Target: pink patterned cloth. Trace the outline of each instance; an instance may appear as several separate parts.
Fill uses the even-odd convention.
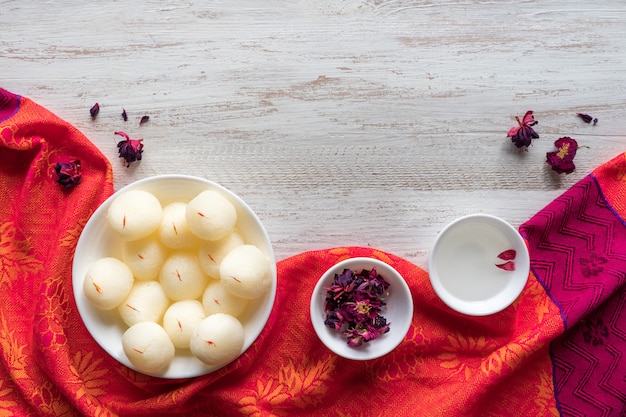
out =
[[[565,326],[564,333],[551,342],[550,348],[557,404],[562,416],[626,416],[626,231],[623,208],[626,185],[623,174],[626,169],[625,156],[621,155],[594,171],[538,213],[520,228],[528,242],[533,272],[559,309]]]

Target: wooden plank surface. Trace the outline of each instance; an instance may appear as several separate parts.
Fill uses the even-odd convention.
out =
[[[583,1],[359,1],[355,0],[202,2],[194,1],[79,2],[75,1],[5,1],[0,3],[0,67],[2,88],[35,100],[80,129],[112,160],[116,189],[140,178],[169,172],[203,176],[228,187],[247,201],[266,225],[279,260],[303,251],[342,245],[368,245],[397,254],[426,269],[429,249],[438,231],[454,218],[477,211],[499,215],[516,227],[598,165],[626,150],[626,9],[617,2]],[[580,145],[575,173],[560,176],[551,171],[544,157],[561,135],[575,137]],[[528,152],[518,153],[505,134],[529,108],[535,111],[539,136]],[[127,169],[116,156],[117,129],[145,139],[144,161]],[[586,112],[600,119],[596,126],[584,124],[575,113]],[[99,101],[101,113],[92,121],[88,109]],[[128,123],[121,120],[122,107],[130,114]],[[137,125],[142,115],[150,115],[148,124]]]

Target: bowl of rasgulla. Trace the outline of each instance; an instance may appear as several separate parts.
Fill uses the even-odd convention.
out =
[[[118,190],[97,209],[86,223],[78,241],[73,261],[72,278],[74,296],[80,316],[90,334],[103,349],[120,363],[143,374],[171,379],[186,378],[207,374],[223,367],[235,360],[252,345],[266,324],[273,306],[276,292],[276,262],[270,239],[258,216],[241,198],[222,186],[206,179],[183,175],[162,175],[139,180]]]

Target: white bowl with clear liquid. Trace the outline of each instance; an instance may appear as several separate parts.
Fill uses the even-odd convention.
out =
[[[525,242],[517,230],[503,219],[488,214],[473,214],[455,220],[446,226],[437,236],[429,257],[429,276],[433,288],[442,301],[451,308],[461,313],[474,316],[483,316],[500,312],[512,304],[518,297],[526,284],[530,268],[529,254]],[[498,256],[505,251],[515,251],[514,259],[502,259]],[[508,262],[513,262],[513,269],[503,267]]]

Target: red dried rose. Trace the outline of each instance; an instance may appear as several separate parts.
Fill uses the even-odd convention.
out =
[[[142,159],[143,146],[142,139],[130,139],[129,135],[122,131],[118,131],[113,134],[119,135],[125,138],[125,140],[118,142],[117,146],[119,150],[119,157],[124,158],[126,163],[126,167],[129,167],[132,162],[139,161]]]
[[[532,139],[540,138],[533,128],[539,122],[534,119],[533,112],[534,111],[528,110],[521,121],[516,115],[516,119],[519,125],[510,129],[507,135],[515,145],[518,148],[526,148],[531,145]]]
[[[573,139],[569,137],[562,137],[555,141],[555,145],[558,149],[552,152],[548,152],[546,162],[551,166],[553,170],[560,174],[562,173],[569,174],[575,170],[574,158],[578,148],[578,143]]]
[[[72,188],[80,183],[82,179],[81,170],[81,165],[80,160],[75,160],[68,162],[57,162],[54,168],[57,176],[56,182],[62,185],[66,189]]]

